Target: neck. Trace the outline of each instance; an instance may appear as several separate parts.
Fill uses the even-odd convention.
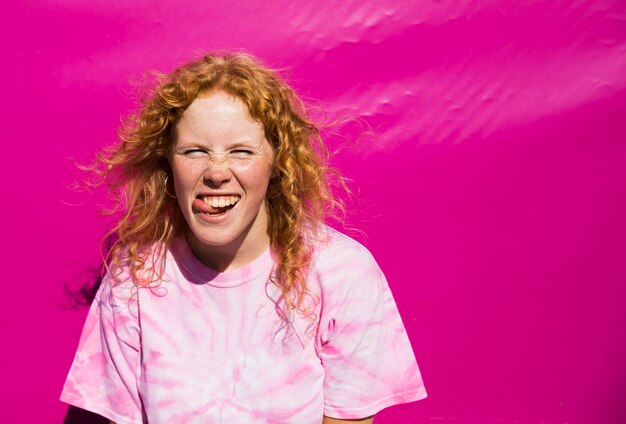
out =
[[[195,256],[206,266],[218,272],[226,272],[235,270],[244,267],[257,258],[269,248],[270,244],[270,238],[268,234],[264,234],[263,239],[257,239],[252,246],[248,246],[244,243],[237,243],[235,242],[225,246],[212,246],[205,244],[200,241],[192,234],[188,234],[186,238],[189,245]]]

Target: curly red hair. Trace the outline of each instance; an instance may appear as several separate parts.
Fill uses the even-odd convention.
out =
[[[306,236],[319,229],[330,211],[343,210],[341,203],[333,197],[331,185],[337,184],[345,189],[341,176],[327,165],[329,153],[321,138],[318,126],[308,119],[305,105],[277,73],[262,65],[250,55],[239,53],[216,54],[210,53],[165,75],[159,75],[157,87],[143,100],[140,110],[126,119],[118,132],[119,142],[101,152],[92,170],[102,177],[114,200],[112,211],[121,215],[111,233],[116,239],[109,251],[112,267],[118,269],[122,260],[131,264],[130,273],[136,285],[147,285],[160,280],[165,258],[164,253],[174,237],[185,232],[186,223],[175,199],[168,194],[173,192],[167,158],[172,147],[171,132],[185,110],[199,94],[212,90],[221,90],[242,100],[253,117],[263,124],[266,137],[274,151],[274,170],[267,193],[270,242],[276,265],[273,281],[281,291],[279,314],[286,323],[290,313],[296,310],[311,317],[313,313],[305,307],[304,299],[307,294],[306,275],[313,251]]]

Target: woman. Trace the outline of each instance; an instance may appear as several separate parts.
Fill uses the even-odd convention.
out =
[[[249,56],[241,54],[209,54],[163,77],[153,94],[144,101],[140,113],[127,121],[120,132],[120,143],[100,154],[98,172],[116,197],[120,219],[113,231],[117,239],[110,251],[107,273],[93,303],[60,400],[94,412],[118,423],[333,423],[349,420],[372,422],[374,414],[386,406],[417,400],[426,396],[417,364],[386,280],[370,253],[360,244],[323,224],[327,213],[337,206],[330,189],[330,181],[338,175],[325,166],[326,152],[316,126],[307,119],[304,106],[283,80]]]

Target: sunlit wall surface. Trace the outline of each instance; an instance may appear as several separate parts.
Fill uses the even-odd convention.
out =
[[[78,286],[98,264],[98,242],[110,221],[96,213],[100,199],[67,188],[78,175],[72,162],[89,160],[96,149],[113,141],[120,117],[134,107],[132,83],[147,69],[167,71],[207,49],[235,48],[253,53],[283,72],[304,97],[336,118],[359,118],[329,136],[335,163],[352,181],[361,201],[350,208],[350,224],[367,234],[355,236],[372,250],[389,279],[423,373],[429,399],[383,410],[375,422],[626,423],[626,175],[626,5],[619,1],[230,1],[30,1],[8,3],[2,13],[2,155],[3,289],[0,297],[2,386],[1,422],[61,422],[67,409],[57,399],[76,347],[86,308],[67,308],[64,285]]]

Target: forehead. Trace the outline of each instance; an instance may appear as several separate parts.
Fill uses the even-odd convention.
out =
[[[175,141],[183,141],[198,138],[210,140],[214,138],[223,139],[242,138],[243,140],[256,141],[264,137],[263,125],[251,116],[247,107],[243,101],[237,97],[221,91],[212,91],[200,95],[190,104],[174,127],[173,132]]]

